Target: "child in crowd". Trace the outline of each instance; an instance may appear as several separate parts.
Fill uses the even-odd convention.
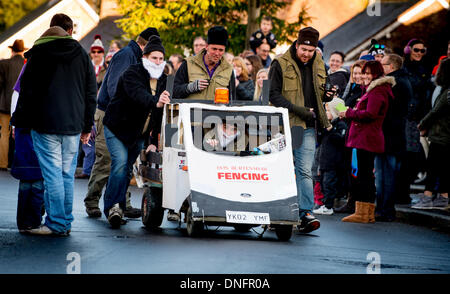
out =
[[[334,213],[333,210],[334,201],[343,191],[345,184],[345,163],[344,159],[345,141],[347,126],[345,122],[338,117],[339,113],[339,107],[343,108],[345,104],[343,100],[339,98],[334,98],[333,100],[326,104],[327,116],[332,125],[333,128],[324,130],[321,139],[319,157],[319,170],[320,174],[321,190],[324,196],[323,205],[313,211],[314,214],[323,214],[330,215]]]
[[[273,27],[272,17],[268,16],[264,16],[261,21],[259,30],[253,33],[249,40],[251,49],[256,53],[256,48],[257,48],[263,43],[267,43],[271,46],[270,47],[271,50],[275,48],[277,44],[277,41],[275,36],[271,31]]]

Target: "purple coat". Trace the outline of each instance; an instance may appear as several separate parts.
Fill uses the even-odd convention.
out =
[[[382,126],[388,107],[389,97],[394,98],[391,87],[395,85],[395,79],[392,77],[386,76],[377,79],[371,82],[362,98],[357,104],[355,109],[347,109],[345,117],[351,121],[351,123],[347,140],[346,145],[348,147],[360,149],[376,153],[383,153],[385,144]]]

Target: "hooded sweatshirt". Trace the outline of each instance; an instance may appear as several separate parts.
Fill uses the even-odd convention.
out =
[[[330,83],[339,87],[337,93],[338,96],[342,98],[350,77],[350,73],[344,68],[339,68],[336,72],[332,72],[330,68],[328,71],[328,75]]]
[[[28,61],[21,80],[21,87],[16,110],[12,118],[12,124],[18,127],[29,128],[41,133],[69,135],[75,135],[81,133],[89,133],[93,124],[93,119],[96,103],[96,94],[97,90],[94,70],[90,58],[78,42],[70,37],[61,27],[51,27],[36,41],[34,45],[25,55]]]

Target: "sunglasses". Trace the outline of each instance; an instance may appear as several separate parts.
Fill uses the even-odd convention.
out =
[[[102,51],[91,51],[91,53],[95,54],[99,54],[104,52]]]
[[[385,47],[385,45],[375,44],[374,47],[376,49],[381,49],[379,48],[384,49]]]
[[[426,49],[421,49],[415,48],[412,50],[416,53],[421,52],[419,53],[425,54],[426,53]]]

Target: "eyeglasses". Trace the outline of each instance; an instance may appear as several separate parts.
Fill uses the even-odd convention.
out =
[[[385,45],[375,44],[374,47],[376,49],[381,49],[379,48],[384,49],[385,47]]]
[[[413,50],[415,53],[419,53],[419,52],[423,54],[427,53],[426,52],[426,49],[413,48]]]
[[[91,51],[91,53],[95,54],[99,54],[104,52],[102,51]]]

